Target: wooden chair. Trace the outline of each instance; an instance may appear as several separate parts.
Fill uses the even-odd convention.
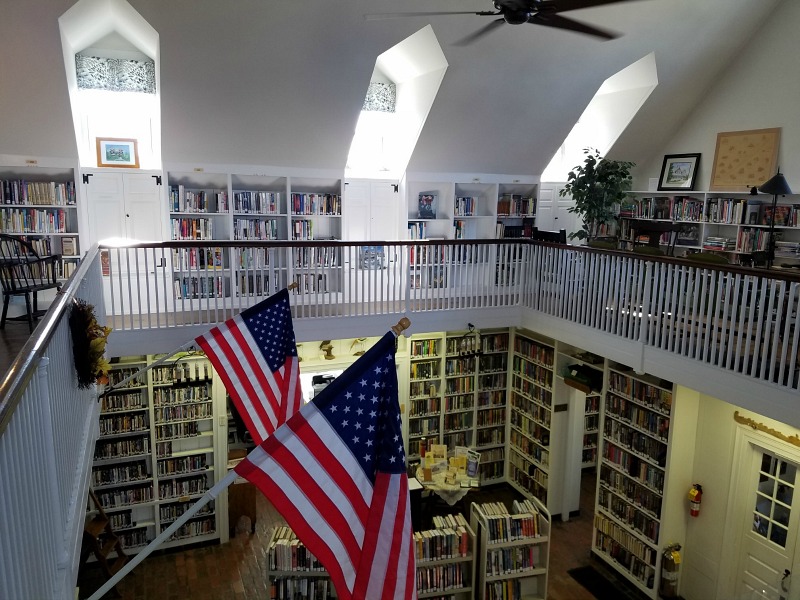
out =
[[[632,219],[630,222],[634,250],[644,244],[651,248],[659,249],[661,242],[661,235],[667,233],[668,238],[665,251],[661,253],[669,256],[673,255],[678,232],[682,223],[675,223],[664,221],[655,221],[644,219]],[[641,236],[647,236],[647,242],[641,242],[637,240]],[[656,254],[658,253],[645,251],[644,253]]]
[[[0,329],[5,327],[9,303],[12,296],[25,296],[27,314],[21,317],[16,317],[9,320],[27,320],[32,333],[34,328],[34,322],[43,312],[38,310],[38,292],[50,289],[60,289],[61,284],[57,279],[57,266],[61,255],[39,256],[31,244],[19,237],[0,233],[0,281],[3,293],[3,305]]]

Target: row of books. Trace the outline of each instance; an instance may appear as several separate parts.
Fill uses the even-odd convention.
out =
[[[147,479],[151,477],[144,461],[140,461],[121,465],[92,469],[92,483],[93,487],[126,483]]]
[[[278,192],[254,191],[244,191],[242,192],[234,192],[233,207],[235,213],[268,214],[279,214],[281,210],[280,206],[281,194]]]
[[[282,525],[275,528],[267,546],[267,554],[268,568],[273,571],[325,571],[321,563],[300,541],[294,531],[286,525]]]
[[[536,198],[524,196],[520,194],[501,194],[498,200],[497,209],[498,216],[507,217],[531,217],[535,215]]]
[[[221,247],[211,247],[207,248],[196,248],[176,249],[172,250],[173,268],[181,271],[194,270],[221,269],[223,266],[223,253]]]
[[[299,193],[293,193],[291,196],[291,211],[292,215],[318,215],[341,216],[341,196],[334,194],[323,194],[311,193],[307,194]]]
[[[178,299],[219,298],[225,296],[225,284],[222,277],[195,277],[184,277],[176,278],[173,283],[175,296]]]
[[[279,232],[279,225],[277,219],[234,219],[233,224],[234,236],[234,240],[275,240],[280,239]]]
[[[222,191],[218,192],[214,192],[186,190],[183,185],[169,186],[169,204],[171,212],[212,213],[227,213],[229,209],[228,198],[227,192]]]
[[[610,491],[622,497],[656,519],[660,519],[662,504],[662,497],[658,494],[607,465],[603,463],[600,470],[600,483]]]
[[[489,543],[516,541],[520,539],[540,537],[538,520],[539,514],[533,505],[525,508],[533,508],[533,511],[519,514],[510,514],[506,506],[501,502],[489,502],[480,504],[480,509],[485,514],[488,538]]]
[[[466,522],[453,527],[444,527],[423,531],[414,531],[415,558],[419,561],[432,561],[469,556],[471,550],[470,543],[470,535]]]
[[[0,230],[9,233],[40,233],[44,234],[59,233],[67,233],[67,213],[62,209],[53,210],[31,209],[1,209],[0,214]]]
[[[477,199],[473,197],[456,197],[454,201],[454,216],[474,216],[477,203]]]
[[[28,204],[70,206],[76,204],[76,190],[74,181],[64,182],[31,182],[23,180],[7,180],[0,180],[0,204],[12,204],[19,205]]]
[[[213,220],[206,218],[171,218],[172,239],[177,240],[209,240],[213,239]]]

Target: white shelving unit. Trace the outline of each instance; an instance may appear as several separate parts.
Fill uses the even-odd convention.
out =
[[[479,600],[499,600],[507,598],[515,598],[527,600],[544,600],[547,596],[547,585],[549,562],[549,547],[551,527],[550,514],[536,498],[516,504],[510,512],[502,503],[471,504],[470,524],[476,533],[476,559],[477,581],[475,598]]]
[[[418,588],[418,598],[422,599],[447,598],[451,600],[471,600],[474,596],[475,566],[475,533],[464,517],[460,515],[434,516],[433,523],[435,529],[414,533],[415,552]]]
[[[745,192],[688,191],[684,192],[635,191],[628,193],[630,201],[624,205],[620,215],[622,219],[621,238],[629,236],[628,219],[650,219],[660,221],[679,223],[685,226],[677,233],[676,254],[699,251],[719,253],[724,254],[731,262],[748,264],[752,252],[762,252],[768,249],[772,197],[767,195],[751,195]],[[778,198],[775,223],[776,245],[775,264],[793,268],[800,265],[800,194]]]
[[[480,330],[451,332],[435,335],[413,335],[409,341],[408,452],[409,466],[419,461],[420,443],[424,438],[427,444],[446,444],[451,451],[456,445],[471,447],[482,453],[479,469],[481,483],[502,482],[505,472],[505,449],[507,413],[506,393],[509,333],[507,329]]]
[[[74,168],[21,167],[0,167],[0,232],[21,237],[32,243],[39,256],[61,255],[57,276],[61,279],[67,279],[76,269],[80,261],[81,249],[79,233],[78,204],[75,181],[75,172]]]
[[[688,480],[675,466],[690,460],[685,448],[693,447],[698,406],[697,400],[685,395],[680,404],[676,403],[672,384],[649,376],[636,374],[630,369],[613,365],[609,367],[608,384],[601,422],[602,434],[592,552],[611,566],[648,597],[657,598],[662,549],[668,543],[684,543],[686,522],[684,509]]]
[[[560,478],[550,475],[559,472],[560,452],[553,452],[554,429],[556,422],[554,416],[555,348],[552,341],[542,339],[527,331],[517,329],[514,333],[511,369],[511,380],[508,457],[508,480],[516,488],[528,497],[537,499],[548,508],[556,507],[560,510],[561,501]]]
[[[115,530],[120,530],[126,551],[136,553],[177,518],[220,479],[221,475],[216,467],[226,462],[220,458],[228,441],[224,433],[219,435],[215,424],[225,417],[224,391],[215,380],[212,367],[205,357],[187,355],[146,371],[123,387],[110,393],[102,399],[100,430],[92,470],[92,485]],[[194,516],[163,545],[169,547],[219,539],[226,526],[212,501]],[[112,364],[110,386],[157,360],[157,356],[140,356],[120,359]]]

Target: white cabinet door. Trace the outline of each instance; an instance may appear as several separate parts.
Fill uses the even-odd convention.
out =
[[[83,186],[87,209],[89,228],[87,237],[89,245],[111,238],[125,238],[142,241],[160,241],[164,239],[163,222],[164,202],[161,201],[161,188],[153,175],[141,173],[93,172]]]

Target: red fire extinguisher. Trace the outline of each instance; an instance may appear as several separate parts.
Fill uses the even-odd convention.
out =
[[[703,490],[701,484],[693,484],[692,488],[689,492],[688,496],[690,503],[690,515],[693,517],[697,517],[699,514]]]

